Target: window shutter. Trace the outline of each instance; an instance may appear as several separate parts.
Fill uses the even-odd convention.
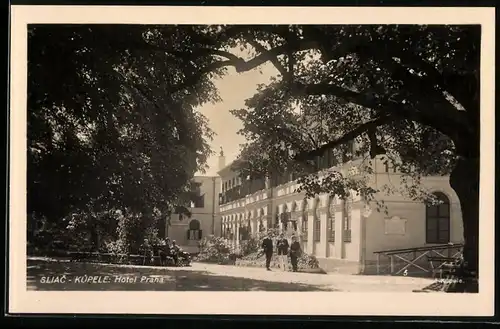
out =
[[[186,237],[187,240],[190,240],[190,230],[187,230],[186,233],[187,234]]]
[[[199,232],[199,237],[198,237],[200,241],[202,238],[202,230],[197,231]]]

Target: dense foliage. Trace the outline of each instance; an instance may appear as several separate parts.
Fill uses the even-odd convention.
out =
[[[190,180],[196,171],[204,169],[207,157],[211,154],[209,142],[213,134],[208,127],[206,118],[195,109],[202,104],[219,100],[211,78],[219,73],[214,72],[201,78],[191,85],[189,92],[181,86],[189,71],[212,62],[211,56],[200,56],[190,59],[147,48],[167,45],[174,50],[183,51],[187,44],[196,48],[201,43],[192,38],[194,27],[114,25],[31,25],[28,32],[28,178],[27,203],[31,232],[29,236],[37,235],[44,221],[53,226],[50,234],[66,236],[70,233],[78,240],[90,238],[89,243],[95,250],[103,245],[96,239],[107,240],[124,236],[135,241],[142,241],[142,237],[131,237],[137,231],[141,235],[154,226],[159,216],[165,219],[176,206],[183,205],[191,189]]]

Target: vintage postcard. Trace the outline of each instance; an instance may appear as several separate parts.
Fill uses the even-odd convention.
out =
[[[493,8],[215,7],[12,6],[10,100],[9,311],[13,313],[246,314],[445,316],[493,315],[494,263],[494,18]]]

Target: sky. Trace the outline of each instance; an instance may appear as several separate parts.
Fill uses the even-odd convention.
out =
[[[242,128],[242,122],[229,112],[233,109],[240,109],[245,107],[245,100],[256,94],[257,85],[263,83],[268,84],[271,77],[279,73],[272,64],[266,63],[253,70],[242,73],[238,73],[231,67],[223,78],[214,81],[216,87],[218,88],[221,101],[215,104],[206,104],[197,109],[206,116],[209,121],[209,126],[215,133],[214,139],[211,143],[211,148],[215,153],[209,159],[207,163],[210,168],[203,174],[199,172],[195,175],[202,175],[213,176],[217,175],[220,147],[222,147],[226,160],[226,165],[235,159],[239,152],[239,145],[245,142],[244,137],[237,134],[237,131]]]

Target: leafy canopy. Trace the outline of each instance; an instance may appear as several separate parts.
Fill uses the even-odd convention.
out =
[[[204,103],[218,101],[218,95],[211,78],[219,75],[222,70],[212,72],[200,78],[187,89],[183,85],[189,73],[214,61],[212,57],[203,55],[190,58],[179,55],[190,51],[191,47],[201,47],[204,41],[197,39],[196,26],[75,25],[33,25],[29,27],[28,52],[28,182],[28,210],[55,221],[73,212],[87,211],[89,204],[94,211],[117,209],[134,213],[152,212],[155,208],[164,212],[171,211],[191,189],[189,181],[197,170],[204,170],[207,157],[212,153],[208,144],[214,133],[209,129],[207,119],[195,109]],[[165,52],[162,47],[168,47],[172,52]]]
[[[449,175],[459,157],[477,157],[478,133],[478,89],[480,28],[476,26],[432,26],[418,25],[354,26],[286,26],[266,27],[266,33],[256,32],[251,43],[247,39],[240,42],[253,46],[254,59],[267,57],[281,72],[269,85],[260,87],[256,95],[247,101],[246,108],[232,111],[245,124],[242,133],[249,142],[243,146],[238,164],[245,176],[249,173],[257,175],[288,172],[298,175],[308,195],[325,192],[345,197],[350,189],[358,190],[369,199],[376,192],[367,186],[368,176],[373,172],[371,158],[380,154],[403,174],[401,191],[413,198],[427,199],[431,197],[418,185],[422,175]],[[361,145],[352,156],[361,159],[349,173],[332,170],[310,175],[312,161],[320,162],[334,148],[337,157],[346,152],[347,142],[354,139]],[[386,192],[394,191],[395,186],[385,186]]]

